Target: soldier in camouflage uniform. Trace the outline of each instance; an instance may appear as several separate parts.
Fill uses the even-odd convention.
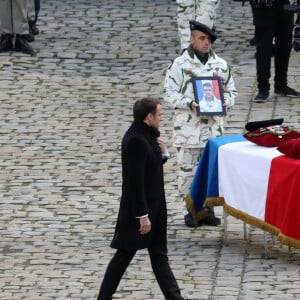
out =
[[[220,3],[220,0],[176,0],[177,4],[178,4],[177,15],[178,26],[179,36],[181,44],[181,49],[185,49],[189,46],[190,32],[189,25],[189,21],[195,20],[206,25],[212,29],[214,25],[214,21],[216,17],[216,10]]]
[[[228,108],[233,106],[237,93],[228,63],[215,54],[211,47],[216,38],[215,32],[205,25],[195,21],[191,21],[190,26],[191,30],[190,45],[169,67],[167,71],[164,86],[165,100],[174,110],[174,124],[173,137],[174,141],[173,145],[177,148],[177,160],[179,169],[178,180],[178,188],[180,197],[184,200],[187,195],[198,164],[201,152],[205,146],[208,139],[214,137],[219,136],[224,134],[223,121],[223,116],[197,116],[196,112],[198,105],[195,101],[193,87],[191,77],[214,76],[220,76],[223,84],[224,104]],[[214,217],[213,211],[205,225],[216,225],[220,224],[220,220]],[[193,226],[194,221],[190,222],[191,218],[187,219],[189,215],[185,216],[186,225]]]

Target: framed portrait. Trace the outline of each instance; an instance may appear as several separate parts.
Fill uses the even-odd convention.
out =
[[[226,108],[224,105],[224,95],[223,95],[221,79],[220,77],[215,76],[213,77],[192,77],[192,81],[195,99],[196,103],[199,104],[198,111],[198,115],[226,115]]]

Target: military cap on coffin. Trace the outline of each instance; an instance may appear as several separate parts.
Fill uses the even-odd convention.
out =
[[[246,139],[258,145],[268,147],[273,147],[278,146],[284,142],[293,139],[300,139],[300,132],[286,126],[282,126],[283,119],[274,119],[272,120],[268,120],[252,122],[247,123],[245,127],[248,131],[243,135]]]
[[[280,125],[282,124],[284,120],[283,118],[278,118],[280,119],[274,119],[258,121],[249,122],[245,125],[245,129],[248,131],[252,131],[260,128],[264,128],[269,126]]]
[[[217,38],[216,33],[206,25],[202,23],[195,21],[189,21],[190,26],[190,30],[197,30],[202,32],[210,36],[211,38],[211,42],[213,43]]]

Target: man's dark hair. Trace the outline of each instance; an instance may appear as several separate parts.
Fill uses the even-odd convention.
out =
[[[157,99],[153,98],[143,98],[143,99],[136,101],[133,107],[133,116],[135,121],[144,121],[147,115],[150,113],[154,115],[155,115],[156,111],[157,105],[162,103]]]

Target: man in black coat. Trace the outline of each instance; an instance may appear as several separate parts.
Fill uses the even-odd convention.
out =
[[[125,271],[137,250],[147,248],[150,257],[152,269],[166,300],[183,300],[177,283],[168,262],[167,249],[167,210],[164,190],[163,163],[168,159],[168,152],[163,142],[159,137],[159,125],[162,118],[162,107],[158,100],[150,98],[145,98],[135,102],[133,109],[134,121],[123,137],[122,146],[122,174],[123,180],[121,202],[114,236],[110,247],[117,249],[107,268],[99,291],[98,300],[111,300]]]

